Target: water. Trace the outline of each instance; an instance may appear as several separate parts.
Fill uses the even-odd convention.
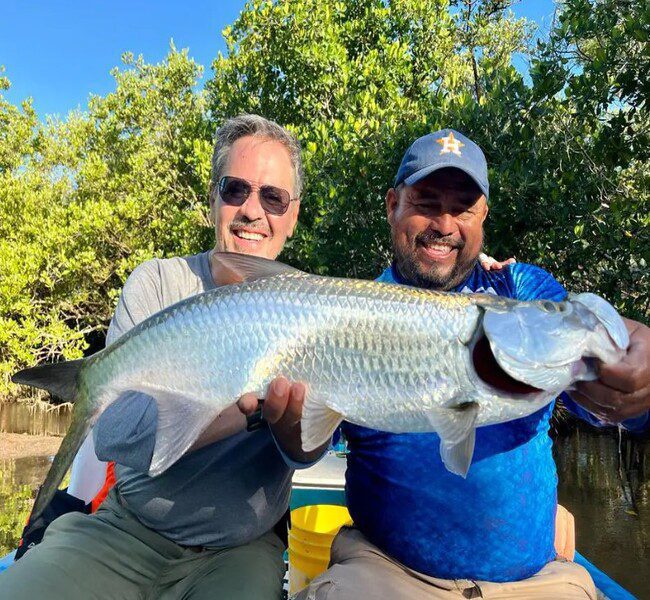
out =
[[[579,429],[569,437],[556,440],[554,453],[558,470],[559,483],[558,490],[559,502],[571,511],[575,517],[577,549],[594,564],[639,598],[650,599],[650,478],[648,458],[650,454],[650,441],[624,439],[621,449],[622,468],[619,473],[619,445],[616,437]]]
[[[52,410],[21,404],[0,404],[0,439],[3,443],[0,447],[0,557],[15,548],[30,511],[33,498],[38,487],[42,482],[51,462],[53,449],[59,444],[51,436],[63,437],[71,419],[71,411],[65,408]],[[9,441],[7,436],[1,434],[12,434]]]
[[[646,459],[650,442],[631,442],[625,439],[620,454],[623,460],[623,471],[619,474],[619,449],[617,439],[610,435],[602,435],[589,430],[580,429],[568,436],[556,440],[554,452],[558,468],[559,484],[558,494],[560,502],[573,513],[576,522],[578,550],[598,567],[640,598],[650,598],[650,472],[650,463]],[[47,472],[52,457],[46,454],[10,459],[0,458],[0,557],[15,547],[28,514],[35,491]],[[23,405],[0,403],[0,432],[34,434],[63,436],[70,420],[70,412],[49,412],[31,409]],[[38,436],[32,439],[37,444]]]

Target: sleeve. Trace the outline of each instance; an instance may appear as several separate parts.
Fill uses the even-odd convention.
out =
[[[123,335],[138,324],[164,308],[162,299],[161,286],[161,278],[158,266],[158,262],[155,258],[136,267],[125,283],[108,330],[106,342],[107,347],[112,344]]]
[[[570,397],[568,393],[564,392],[560,397],[562,403],[571,413],[592,425],[596,427],[611,427],[612,425],[608,423],[604,423],[595,416],[578,404]],[[643,433],[650,430],[650,411],[637,417],[623,421],[619,424],[625,429],[633,433]]]
[[[549,300],[558,302],[566,299],[568,295],[566,289],[549,273],[543,269],[526,263],[516,263],[509,267],[511,276],[515,287],[515,295],[516,299],[524,301],[545,300]]]
[[[93,431],[95,450],[98,458],[103,461],[114,461],[120,464],[142,472],[148,471],[154,449],[157,424],[157,406],[155,400],[145,394],[137,392],[126,392],[110,405],[106,409],[99,418]]]
[[[102,413],[93,430],[96,456],[101,460],[115,462],[144,472],[148,471],[155,443],[157,419],[157,408],[155,400],[145,394],[130,391],[119,398]],[[126,281],[107,334],[107,346],[113,343],[136,325],[163,308],[162,303],[159,267],[156,259],[146,262],[137,267]]]

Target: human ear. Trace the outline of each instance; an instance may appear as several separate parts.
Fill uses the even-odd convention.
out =
[[[387,216],[388,223],[392,226],[393,225],[394,215],[395,212],[399,203],[399,197],[397,192],[395,188],[390,188],[387,192],[385,200]]]
[[[483,209],[483,215],[482,213],[481,223],[484,223],[486,219],[489,212],[489,207],[486,200]]]
[[[287,236],[288,238],[292,237],[297,223],[299,212],[300,205],[300,201],[301,200],[297,199],[292,202],[294,205],[292,208],[293,213],[292,214]]]

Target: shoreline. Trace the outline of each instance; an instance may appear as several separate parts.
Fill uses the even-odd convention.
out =
[[[0,432],[0,457],[5,460],[9,460],[30,457],[47,456],[51,456],[56,454],[63,439],[62,437],[49,435],[36,435],[24,433],[12,433]]]

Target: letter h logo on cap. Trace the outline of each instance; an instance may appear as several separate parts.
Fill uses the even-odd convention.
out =
[[[479,146],[462,134],[454,130],[444,129],[418,138],[410,147],[404,155],[396,176],[394,188],[403,183],[409,186],[413,185],[437,170],[445,168],[456,168],[463,171],[474,180],[485,196],[489,199],[489,186],[487,164],[485,157]]]
[[[466,146],[462,142],[454,137],[453,130],[448,136],[444,136],[436,140],[436,142],[442,145],[442,149],[440,150],[440,154],[444,154],[452,152],[458,156],[462,155],[460,148]]]

